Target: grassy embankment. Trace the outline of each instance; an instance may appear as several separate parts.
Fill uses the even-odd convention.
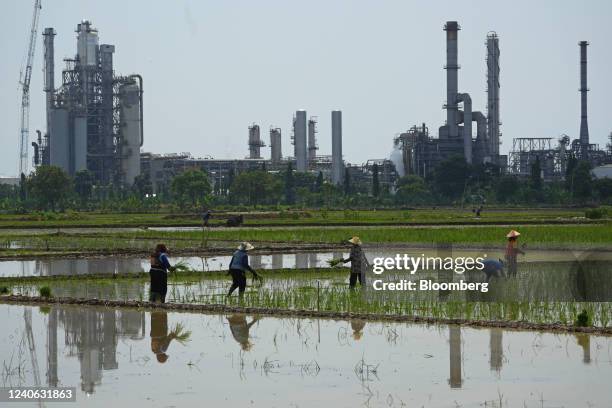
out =
[[[244,215],[245,225],[329,225],[408,224],[461,224],[514,223],[583,223],[592,221],[584,218],[585,209],[547,209],[505,208],[485,209],[479,219],[475,217],[470,208],[465,209],[453,208],[398,210],[313,210],[270,211],[215,212],[211,221],[213,226],[224,225],[228,216],[240,213]],[[87,212],[68,212],[62,213],[7,214],[0,215],[0,228],[58,228],[81,227],[137,227],[170,226],[198,226],[202,223],[198,213],[182,213],[177,214],[165,212],[153,213],[109,213]]]

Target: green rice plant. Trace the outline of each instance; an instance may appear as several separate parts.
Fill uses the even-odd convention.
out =
[[[39,296],[44,298],[48,298],[52,297],[52,295],[51,290],[49,286],[44,286],[39,288]]]
[[[587,327],[592,325],[592,321],[591,317],[587,311],[585,310],[584,310],[579,314],[577,316],[574,324],[577,326],[582,327]]]
[[[9,294],[10,292],[8,287],[6,286],[0,286],[0,295],[2,295]]]

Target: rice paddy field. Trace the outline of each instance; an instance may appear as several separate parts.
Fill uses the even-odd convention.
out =
[[[201,402],[201,384],[224,384],[206,401],[214,406],[300,406],[334,402],[340,406],[514,407],[612,406],[607,381],[612,370],[612,222],[584,220],[582,209],[525,211],[518,209],[491,210],[478,220],[469,211],[423,210],[396,211],[276,212],[251,214],[242,228],[228,228],[218,224],[202,230],[197,215],[172,217],[167,214],[78,214],[69,219],[0,218],[0,313],[5,330],[0,334],[1,386],[32,385],[38,380],[50,386],[76,385],[78,406],[106,406],[120,393],[125,405],[130,404],[130,390],[146,389],[150,406],[191,406]],[[521,232],[517,271],[488,278],[481,270],[461,273],[436,269],[410,274],[396,270],[379,275],[368,269],[364,287],[348,288],[349,268],[330,266],[331,260],[348,257],[348,237],[359,235],[368,261],[393,255],[503,258],[506,232],[512,228]],[[180,265],[179,272],[170,273],[166,308],[149,304],[148,255],[159,241],[169,246],[171,263]],[[243,297],[225,295],[232,281],[226,273],[232,252],[242,240],[255,244],[250,261],[264,279],[249,283]],[[411,280],[442,284],[465,283],[487,285],[487,291],[447,289],[376,291],[374,281],[389,283]]]

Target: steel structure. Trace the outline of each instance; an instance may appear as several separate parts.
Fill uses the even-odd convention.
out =
[[[307,141],[308,155],[308,159],[309,165],[316,160],[316,156],[318,148],[316,140],[316,133],[318,132],[317,127],[317,117],[312,115],[308,121],[308,136]]]
[[[281,129],[272,127],[270,129],[270,137],[271,159],[272,164],[278,164],[282,159],[282,136]]]
[[[331,112],[332,132],[332,161],[331,180],[334,185],[338,185],[343,183],[344,167],[342,151],[342,110],[334,110]]]
[[[30,86],[33,62],[34,58],[38,25],[40,15],[40,11],[42,7],[41,0],[35,0],[31,24],[26,60],[25,70],[20,73],[20,82],[22,93],[20,116],[19,154],[19,162],[18,175],[26,175],[28,171],[29,127],[30,91]]]
[[[61,87],[54,89],[54,55],[53,42],[55,34],[53,28],[45,28],[45,91],[47,95],[47,131],[45,139],[34,145],[35,151],[40,151],[38,164],[50,164],[60,166],[71,175],[81,170],[87,170],[93,173],[95,182],[100,185],[111,184],[126,187],[131,186],[134,180],[140,173],[140,148],[143,142],[143,83],[141,75],[116,76],[113,69],[114,45],[98,44],[98,31],[86,20],[77,25],[77,53],[75,58],[64,59],[66,66],[62,73]]]
[[[306,172],[308,169],[307,162],[308,164],[307,155],[307,114],[305,110],[297,110],[293,122],[293,135],[294,153],[296,164],[296,170],[300,172]]]
[[[587,93],[589,90],[587,86],[587,46],[590,44],[586,41],[579,41],[580,53],[580,83],[581,105],[580,130],[579,134],[580,146],[580,157],[587,158],[589,149],[589,136],[587,116]]]
[[[493,158],[499,156],[499,149],[501,133],[500,132],[500,112],[499,107],[500,101],[499,92],[500,88],[499,75],[500,71],[499,58],[500,55],[498,35],[494,32],[488,32],[486,42],[487,55],[486,59],[487,67],[487,143],[488,148],[486,154]]]

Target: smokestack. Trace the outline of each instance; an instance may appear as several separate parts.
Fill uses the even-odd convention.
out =
[[[281,128],[270,128],[270,139],[271,155],[271,159],[272,163],[277,164],[281,161],[282,157],[281,136]]]
[[[488,145],[486,154],[491,156],[495,162],[499,154],[500,119],[499,102],[499,90],[500,86],[499,81],[499,71],[500,73],[499,57],[500,53],[499,48],[499,38],[495,32],[490,32],[487,36],[486,46],[487,50],[487,121],[488,125],[487,130],[487,139]]]
[[[444,27],[446,34],[447,56],[447,62],[445,68],[447,72],[447,100],[446,104],[448,133],[449,138],[459,138],[458,123],[458,106],[457,102],[458,86],[458,31],[460,27],[456,21],[448,21]]]
[[[53,108],[53,97],[55,89],[54,84],[54,38],[56,34],[53,28],[49,27],[44,29],[43,33],[44,39],[44,91],[46,94],[46,127],[47,136],[50,137],[51,133],[51,111]]]
[[[581,104],[581,113],[580,136],[580,142],[583,155],[586,154],[589,143],[589,138],[587,116],[587,93],[589,89],[587,87],[587,46],[590,44],[586,41],[579,42],[580,50],[580,82]]]
[[[296,162],[296,170],[300,172],[307,172],[307,144],[306,135],[307,121],[306,116],[307,114],[305,110],[297,110],[294,122],[294,150]]]
[[[337,185],[342,184],[343,180],[343,171],[344,169],[342,157],[342,112],[339,110],[335,110],[331,112],[332,120],[332,184]]]
[[[463,123],[464,121],[463,133],[464,157],[467,163],[472,164],[472,101],[470,95],[466,93],[458,94],[458,101],[463,101]]]

